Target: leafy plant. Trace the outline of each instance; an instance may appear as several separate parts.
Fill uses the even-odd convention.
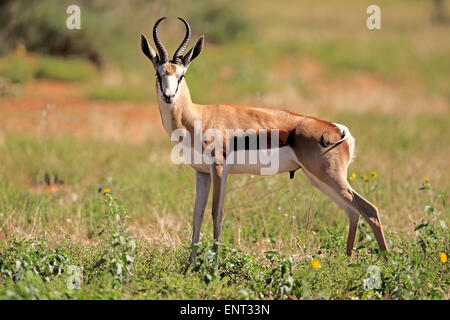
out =
[[[66,250],[61,246],[54,248],[50,247],[46,239],[43,237],[34,240],[24,241],[10,240],[7,246],[3,248],[3,252],[0,256],[0,275],[6,276],[14,281],[18,281],[24,279],[27,274],[33,274],[49,281],[51,276],[60,276],[70,264],[70,259]]]
[[[286,298],[291,292],[294,285],[294,279],[292,275],[293,258],[292,256],[286,257],[281,256],[277,251],[265,251],[265,256],[270,262],[270,267],[267,271],[266,276],[266,283],[269,287],[270,294],[280,298]]]
[[[219,275],[218,270],[219,257],[214,247],[220,244],[215,241],[207,241],[199,242],[193,245],[189,248],[190,250],[197,249],[198,251],[194,266],[191,270],[201,275],[206,284],[207,284],[217,279]]]
[[[106,264],[106,269],[113,277],[113,287],[117,287],[124,282],[127,278],[133,274],[133,265],[136,248],[136,243],[133,237],[128,235],[127,229],[125,225],[125,222],[128,217],[127,210],[118,204],[115,197],[111,196],[110,189],[103,189],[104,197],[105,215],[106,223],[103,229],[99,234],[106,234],[106,247],[98,264],[99,265]]]
[[[444,193],[434,190],[428,179],[426,179],[422,187],[419,188],[420,191],[429,191],[432,197],[427,201],[423,211],[425,218],[419,223],[415,223],[414,226],[418,243],[425,251],[431,251],[437,254],[440,250],[444,249],[442,239],[445,239],[444,233],[447,228],[445,221],[441,217],[442,211],[447,211],[446,203],[447,197]]]

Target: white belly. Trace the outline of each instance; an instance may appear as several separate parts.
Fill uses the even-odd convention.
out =
[[[243,174],[266,175],[270,175],[297,170],[300,166],[299,162],[294,152],[290,146],[286,146],[276,149],[272,149],[273,157],[269,158],[264,161],[258,156],[255,163],[250,163],[249,155],[249,151],[247,150],[236,151],[233,163],[228,163],[224,164],[229,168],[229,174]],[[202,172],[208,173],[209,169],[206,163],[200,164],[189,164],[195,169]],[[237,162],[237,159],[244,159],[243,163],[241,162]],[[227,161],[231,161],[229,157]]]

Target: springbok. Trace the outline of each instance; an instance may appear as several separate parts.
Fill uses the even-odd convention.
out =
[[[272,108],[254,107],[245,107],[225,104],[201,105],[192,102],[189,90],[184,76],[190,64],[201,52],[204,42],[204,36],[200,37],[194,46],[184,55],[191,37],[191,28],[183,18],[177,18],[184,23],[186,30],[184,39],[170,61],[168,54],[158,35],[158,27],[165,17],[156,21],[153,30],[153,37],[158,53],[153,50],[144,35],[140,35],[142,52],[151,60],[156,71],[156,86],[159,109],[163,125],[169,136],[174,130],[181,129],[187,131],[191,138],[195,136],[195,123],[201,123],[202,133],[212,128],[225,133],[228,129],[257,132],[275,130],[279,132],[278,141],[272,141],[266,149],[277,146],[279,165],[275,174],[289,172],[291,179],[296,170],[301,168],[311,183],[334,201],[347,213],[349,220],[349,229],[346,248],[347,255],[351,256],[359,221],[361,215],[365,218],[374,233],[380,249],[385,252],[387,248],[377,208],[353,190],[347,181],[347,169],[353,157],[355,141],[345,126],[284,110]],[[229,164],[223,161],[217,161],[213,163],[190,164],[196,170],[196,196],[193,217],[193,229],[192,244],[196,244],[199,240],[201,226],[212,182],[212,211],[214,240],[219,242],[227,175],[240,173],[260,174],[262,164]],[[189,263],[194,263],[197,252],[194,248],[190,256]],[[225,159],[228,154],[216,155],[216,160]],[[243,152],[248,152],[250,148],[246,142]],[[225,139],[223,143],[229,146],[231,142]],[[263,147],[259,143],[256,148]]]

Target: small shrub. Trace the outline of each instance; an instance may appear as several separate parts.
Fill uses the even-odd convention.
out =
[[[35,78],[43,78],[71,82],[77,82],[88,81],[92,79],[97,75],[94,66],[84,60],[76,58],[74,59],[66,59],[50,57],[39,57],[36,62]]]
[[[446,238],[445,235],[447,228],[445,220],[441,218],[441,214],[447,210],[446,203],[447,197],[444,193],[435,191],[427,178],[423,186],[418,190],[423,191],[429,191],[432,197],[427,201],[423,211],[425,218],[419,223],[415,223],[414,230],[416,233],[417,242],[424,251],[436,254],[438,254],[447,247],[444,242]]]
[[[265,256],[270,262],[270,266],[266,272],[266,285],[269,286],[269,294],[279,298],[286,298],[291,292],[293,288],[294,284],[294,279],[292,275],[293,258],[291,256],[287,258],[283,257],[276,251],[265,251]]]
[[[196,28],[199,30],[204,30],[207,40],[210,42],[218,44],[222,44],[235,41],[240,37],[251,38],[251,31],[247,19],[243,16],[243,12],[235,9],[236,8],[221,1],[203,1],[205,4],[197,4],[193,13],[192,14],[192,21],[198,21]]]
[[[50,276],[58,276],[62,274],[66,267],[70,265],[70,259],[66,250],[61,246],[54,248],[50,247],[47,241],[43,236],[42,238],[25,241],[9,240],[7,245],[3,248],[3,252],[0,256],[0,277],[6,277],[16,281],[24,279],[27,274],[33,274],[41,277],[46,280],[50,280]]]
[[[35,77],[36,70],[36,66],[33,60],[27,59],[25,49],[23,46],[19,46],[14,53],[0,60],[0,76],[8,79],[14,83],[22,83],[30,80]]]
[[[133,268],[134,256],[136,249],[136,243],[133,237],[129,236],[125,224],[125,222],[128,217],[126,209],[122,207],[117,203],[116,198],[111,195],[110,189],[103,189],[104,197],[105,215],[106,223],[99,235],[106,234],[106,247],[98,264],[99,265],[106,265],[106,271],[110,273],[113,277],[113,287],[117,287],[125,281],[127,277],[133,275]]]
[[[93,79],[96,75],[96,69],[89,62],[79,59],[66,59],[42,56],[43,57],[27,57],[24,47],[19,47],[14,53],[0,60],[0,76],[8,79],[15,83],[23,83],[38,78],[43,78],[61,81],[74,82],[88,81]]]

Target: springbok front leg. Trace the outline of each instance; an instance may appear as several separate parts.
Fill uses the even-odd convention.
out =
[[[212,183],[212,189],[213,193],[212,204],[213,232],[215,241],[218,242],[220,241],[221,228],[222,220],[222,213],[224,201],[226,190],[226,183],[229,170],[228,166],[224,166],[220,167],[216,165],[212,165],[210,168]],[[217,252],[220,250],[220,246],[214,245]]]
[[[200,172],[196,170],[196,195],[194,211],[193,224],[193,228],[192,245],[196,244],[199,240],[201,225],[203,220],[204,214],[208,199],[210,190],[211,182],[211,178],[210,174]],[[192,266],[196,258],[197,253],[197,249],[193,249],[191,253],[189,261]]]

